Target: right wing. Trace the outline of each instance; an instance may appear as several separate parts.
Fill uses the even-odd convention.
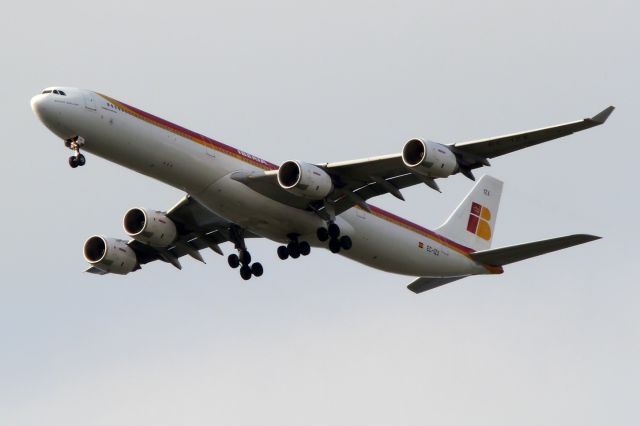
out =
[[[169,263],[181,270],[180,258],[186,255],[204,263],[200,251],[208,248],[221,255],[224,254],[218,245],[230,240],[229,229],[234,224],[216,215],[190,196],[188,194],[166,213],[167,217],[175,223],[178,233],[177,239],[167,248],[154,247],[133,239],[126,244],[135,252],[138,260],[138,266],[159,260]],[[95,267],[90,267],[86,272],[103,275],[105,271]],[[245,230],[244,238],[256,238],[257,236]]]

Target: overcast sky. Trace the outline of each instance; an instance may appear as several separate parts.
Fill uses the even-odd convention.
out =
[[[0,424],[5,425],[318,425],[444,425],[637,424],[640,375],[639,289],[637,272],[639,143],[635,129],[639,114],[638,3],[630,1],[485,1],[344,2],[256,1],[212,2],[59,1],[14,3],[3,15],[0,36],[4,96],[0,106],[4,135],[1,222],[4,226],[0,260]],[[418,296],[404,288],[413,279],[377,271],[320,250],[298,261],[279,261],[275,242],[251,240],[252,255],[266,266],[263,278],[243,283],[221,255],[205,252],[207,266],[185,259],[183,272],[159,262],[126,277],[85,275],[81,249],[84,239],[95,233],[124,238],[120,218],[133,205],[166,210],[183,195],[178,191],[89,154],[86,168],[71,170],[67,164],[68,150],[32,115],[29,98],[51,84],[94,89],[276,163],[293,158],[320,163],[398,152],[406,140],[416,136],[449,143],[550,125],[591,116],[611,104],[618,107],[606,125],[493,161],[489,173],[506,182],[493,245],[499,246],[579,232],[604,236],[602,240],[506,267],[505,275],[469,278]],[[439,225],[473,184],[460,175],[441,181],[442,195],[422,185],[405,191],[406,203],[386,195],[372,202],[430,228]]]

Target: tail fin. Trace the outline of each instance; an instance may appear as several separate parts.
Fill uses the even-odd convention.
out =
[[[503,182],[485,174],[475,185],[469,193],[445,222],[436,232],[458,243],[477,251],[486,250],[491,247],[491,241],[494,233],[499,204],[502,192]]]

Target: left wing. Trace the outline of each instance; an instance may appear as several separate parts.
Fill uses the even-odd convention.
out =
[[[470,157],[467,160],[470,168],[480,167],[482,165],[473,159],[478,158],[493,158],[522,149],[562,137],[603,124],[604,124],[616,107],[610,106],[592,117],[563,124],[539,129],[473,141],[451,144],[452,149],[464,160],[466,155]]]
[[[386,155],[355,160],[314,165],[329,175],[333,184],[333,191],[323,200],[310,200],[296,195],[280,186],[277,179],[278,170],[262,172],[234,172],[231,177],[268,197],[293,207],[315,211],[326,217],[339,214],[356,205],[369,210],[366,200],[379,195],[389,193],[404,201],[400,189],[422,183],[440,192],[440,189],[434,179],[460,173],[473,180],[472,169],[490,165],[488,159],[493,158],[603,124],[615,108],[611,106],[593,117],[549,127],[485,139],[446,145],[414,139],[407,143],[402,153]],[[418,154],[418,161],[414,164],[407,156],[409,144],[413,144],[414,154]]]
[[[231,174],[231,178],[248,186],[257,192],[272,199],[296,208],[315,211],[324,215],[329,205],[333,215],[338,215],[356,205],[360,205],[364,209],[369,210],[366,200],[375,196],[390,193],[400,199],[405,200],[399,190],[422,182],[439,191],[435,181],[409,172],[403,165],[399,168],[393,166],[394,161],[402,163],[402,159],[395,155],[357,161],[318,165],[330,175],[334,184],[334,189],[325,200],[311,201],[293,194],[282,188],[277,181],[278,170],[263,172],[252,172],[248,173],[239,171]]]

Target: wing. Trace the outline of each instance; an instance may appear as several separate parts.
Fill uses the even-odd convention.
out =
[[[190,196],[188,194],[165,214],[177,225],[178,237],[170,247],[164,248],[153,247],[136,240],[129,240],[128,245],[136,254],[139,266],[158,260],[169,263],[181,270],[180,258],[187,255],[204,263],[200,251],[204,249],[210,249],[219,254],[224,254],[218,245],[230,241],[229,230],[232,223],[216,215]],[[91,267],[85,271],[101,275],[107,273],[95,267]],[[254,238],[258,236],[245,231],[244,238]]]
[[[493,158],[525,148],[566,136],[593,127],[604,124],[615,108],[610,106],[595,116],[581,120],[544,128],[490,138],[472,141],[457,143],[449,146],[456,154],[460,162],[461,159],[469,168],[475,168],[483,165],[481,159]]]
[[[375,196],[389,193],[404,201],[400,189],[423,182],[435,189],[439,190],[435,181],[412,173],[405,168],[399,155],[378,157],[383,160],[373,159],[371,164],[364,160],[358,160],[349,162],[317,165],[331,175],[335,188],[326,200],[312,201],[295,195],[285,190],[277,182],[277,170],[262,172],[243,172],[239,171],[231,174],[231,178],[248,186],[257,192],[279,202],[298,208],[317,212],[323,216],[330,215],[327,211],[329,205],[333,215],[338,215],[354,206],[359,205],[365,209],[369,210],[366,200]],[[394,161],[400,165],[393,165]],[[375,163],[381,166],[376,168]]]
[[[401,153],[340,162],[316,164],[331,176],[335,190],[324,200],[314,202],[297,196],[283,189],[277,182],[277,170],[262,172],[234,172],[231,177],[268,197],[293,207],[319,212],[323,217],[330,217],[341,213],[356,205],[369,210],[366,200],[379,195],[389,193],[404,201],[400,189],[422,183],[440,192],[435,180],[410,169],[404,164]],[[604,123],[615,108],[610,106],[594,117],[559,125],[497,137],[446,145],[455,155],[459,172],[475,181],[471,169],[489,165],[488,159],[575,133]]]

